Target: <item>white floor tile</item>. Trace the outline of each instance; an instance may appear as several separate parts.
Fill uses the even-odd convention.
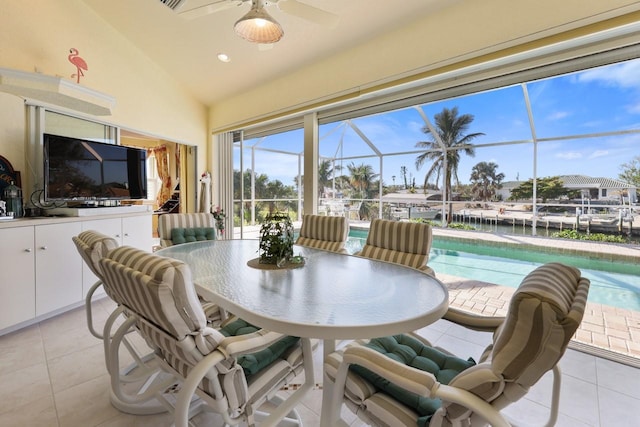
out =
[[[121,413],[110,404],[109,389],[101,343],[87,331],[84,309],[80,308],[0,338],[0,380],[4,386],[0,394],[0,425],[4,427],[38,426],[124,427],[171,426],[171,415],[135,416]],[[563,374],[560,414],[557,426],[566,427],[623,427],[640,425],[640,370],[569,349],[560,363]],[[491,338],[489,334],[470,332],[444,319],[419,331],[422,336],[461,357],[472,357],[477,360]],[[549,395],[551,388],[551,375],[547,374],[524,398],[504,411],[521,425],[541,425],[548,415]],[[316,427],[319,423],[322,390],[319,386],[305,397],[299,411],[306,426]],[[94,313],[99,330],[116,305],[106,298],[94,302]],[[322,383],[321,365],[322,345],[314,352],[316,383]],[[365,425],[343,407],[343,415],[348,424],[355,427]],[[134,339],[135,347],[145,347],[143,340]],[[128,356],[121,366],[125,366],[133,360]],[[204,425],[209,425],[207,416],[201,416]]]
[[[597,359],[596,362],[598,387],[604,388],[625,394],[636,399],[640,399],[640,369],[635,368],[605,359]],[[640,425],[640,420],[637,424]]]

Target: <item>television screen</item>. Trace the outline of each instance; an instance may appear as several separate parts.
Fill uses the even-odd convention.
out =
[[[44,134],[44,192],[45,200],[75,201],[109,199],[113,200],[130,199],[143,199],[147,197],[146,180],[146,150],[142,149],[48,134]]]

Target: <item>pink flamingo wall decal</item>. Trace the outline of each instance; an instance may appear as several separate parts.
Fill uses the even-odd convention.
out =
[[[88,66],[84,59],[77,55],[79,54],[77,49],[71,47],[70,52],[68,59],[76,68],[76,73],[71,75],[72,78],[77,77],[77,83],[80,83],[80,78],[84,76],[83,70],[88,70]]]

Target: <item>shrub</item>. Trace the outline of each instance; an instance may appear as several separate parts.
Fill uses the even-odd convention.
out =
[[[556,238],[561,238],[578,240],[595,241],[613,243],[628,243],[629,241],[625,236],[613,235],[609,235],[601,233],[581,234],[575,230],[571,229],[572,230],[564,230],[557,232],[552,233],[551,237]]]
[[[469,230],[474,231],[477,229],[476,228],[472,226],[467,224],[455,223],[450,223],[447,228],[454,229]]]

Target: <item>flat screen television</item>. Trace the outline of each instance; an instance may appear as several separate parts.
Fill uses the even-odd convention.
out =
[[[49,134],[44,134],[43,154],[44,162],[44,197],[46,201],[69,201],[78,202],[100,200],[143,199],[147,197],[146,165],[146,150],[142,149]]]

